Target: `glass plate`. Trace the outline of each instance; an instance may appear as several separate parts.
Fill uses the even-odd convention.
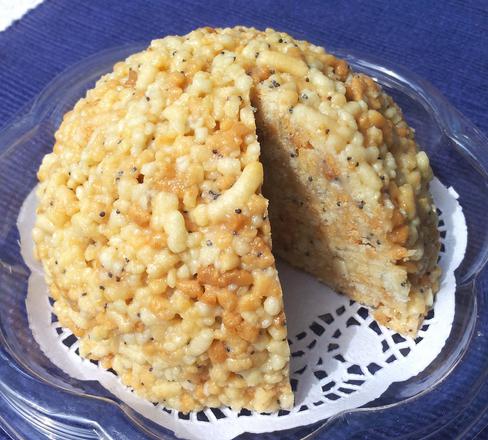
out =
[[[482,415],[464,410],[486,384],[488,375],[488,346],[479,335],[488,334],[488,292],[478,289],[476,278],[488,259],[488,230],[485,219],[488,205],[487,139],[429,84],[402,68],[391,69],[375,61],[354,55],[349,51],[332,51],[348,61],[355,71],[365,73],[376,79],[403,109],[406,119],[416,129],[418,143],[428,152],[435,175],[447,186],[452,185],[459,194],[468,227],[468,248],[463,262],[457,270],[456,310],[451,334],[442,352],[426,370],[407,381],[393,384],[382,396],[364,407],[342,413],[320,423],[277,433],[261,434],[261,439],[294,439],[326,436],[330,438],[390,438],[394,435],[403,438],[423,438],[457,421],[449,433],[464,432]],[[64,115],[100,76],[111,69],[114,63],[141,49],[144,45],[131,45],[105,51],[87,59],[57,77],[29,108],[25,109],[13,123],[0,133],[0,209],[3,219],[0,225],[0,424],[13,438],[90,439],[175,439],[173,433],[149,421],[115,398],[97,382],[76,380],[69,377],[47,359],[33,339],[28,325],[24,301],[29,273],[19,252],[16,222],[21,203],[36,183],[36,172],[43,156],[51,150],[54,142],[53,135]],[[461,390],[463,398],[452,401],[452,396]],[[422,424],[417,423],[416,412],[422,412]],[[246,433],[240,439],[257,437]]]

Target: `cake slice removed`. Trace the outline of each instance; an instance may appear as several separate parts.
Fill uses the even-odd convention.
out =
[[[335,289],[372,308],[375,319],[382,324],[403,334],[413,336],[433,303],[433,298],[439,287],[440,270],[437,265],[439,246],[436,209],[429,193],[429,184],[432,174],[426,154],[418,150],[413,131],[406,123],[399,108],[370,77],[353,74],[345,62],[306,42],[296,42],[287,35],[267,31],[267,42],[277,41],[272,51],[266,50],[257,57],[257,67],[253,71],[256,84],[252,100],[258,111],[256,120],[265,173],[263,192],[270,202],[270,215],[273,234],[273,252],[292,264],[312,274]]]

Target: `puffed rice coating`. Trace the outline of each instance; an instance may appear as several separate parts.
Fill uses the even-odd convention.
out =
[[[438,285],[436,213],[427,187],[432,174],[426,154],[420,151],[397,106],[368,76],[352,74],[347,64],[315,46],[270,29],[263,31],[241,27],[229,29],[202,28],[182,37],[172,36],[151,42],[149,48],[118,63],[67,113],[56,135],[53,153],[46,155],[39,170],[38,207],[34,236],[36,257],[42,261],[58,320],[79,338],[81,355],[114,370],[139,396],[184,412],[223,405],[260,411],[273,411],[294,406],[289,379],[289,351],[282,294],[271,246],[271,220],[276,254],[356,299],[374,307],[376,320],[406,334],[414,334],[432,303]]]

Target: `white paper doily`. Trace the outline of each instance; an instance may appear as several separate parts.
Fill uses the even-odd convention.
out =
[[[457,201],[458,196],[452,188],[447,189],[435,178],[430,186],[439,214],[439,228],[442,240],[440,263],[443,272],[440,290],[437,294],[434,307],[423,324],[415,340],[403,337],[377,324],[371,317],[366,308],[333,291],[306,274],[292,268],[284,263],[277,263],[283,289],[288,328],[288,334],[292,356],[290,371],[296,401],[294,409],[270,414],[254,413],[246,410],[236,413],[227,408],[211,409],[187,415],[151,403],[138,397],[112,372],[103,369],[93,362],[78,357],[78,340],[70,331],[61,327],[54,315],[40,264],[33,259],[31,233],[35,217],[36,196],[33,191],[27,198],[19,215],[18,224],[21,240],[21,252],[31,271],[26,302],[29,323],[35,339],[48,358],[69,375],[80,380],[97,380],[122,401],[151,420],[175,432],[177,436],[189,439],[212,438],[216,440],[228,440],[244,432],[258,433],[287,429],[323,420],[342,411],[362,406],[380,396],[393,382],[404,381],[424,370],[439,354],[450,332],[454,314],[454,295],[456,287],[454,271],[463,259],[467,242],[467,230],[462,210]]]

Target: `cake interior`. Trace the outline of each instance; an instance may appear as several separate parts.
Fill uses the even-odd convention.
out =
[[[257,107],[256,122],[261,150],[261,159],[265,170],[263,194],[269,201],[269,213],[272,229],[273,253],[292,265],[309,273],[334,289],[373,309],[373,316],[381,323],[403,334],[415,335],[432,302],[432,294],[438,288],[431,283],[432,274],[409,273],[407,264],[391,256],[400,248],[390,240],[390,220],[382,209],[367,213],[363,206],[352,199],[340,181],[344,176],[331,177],[330,166],[316,149],[302,147],[307,142],[298,142],[287,116],[273,114],[273,110],[257,99],[253,104]],[[438,232],[429,225],[434,235]]]

